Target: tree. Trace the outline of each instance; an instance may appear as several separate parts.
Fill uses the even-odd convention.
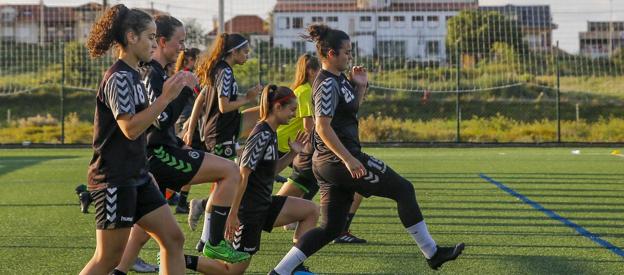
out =
[[[528,47],[522,38],[522,34],[517,22],[506,17],[500,13],[495,11],[470,10],[461,12],[456,16],[451,18],[448,23],[448,27],[446,43],[449,52],[449,56],[454,56],[458,46],[462,54],[469,54],[479,59],[490,53],[493,45],[498,42],[506,43],[517,53],[522,54],[526,53]]]
[[[209,41],[209,38],[207,33],[196,19],[192,18],[182,20],[185,22],[186,37],[185,41],[187,47],[191,47],[206,48]]]

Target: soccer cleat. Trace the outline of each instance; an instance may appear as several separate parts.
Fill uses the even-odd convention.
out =
[[[236,250],[228,243],[224,240],[220,240],[222,241],[216,246],[212,246],[209,242],[204,245],[203,252],[204,256],[214,259],[222,260],[231,263],[236,263],[244,261],[250,259],[250,253],[241,252]]]
[[[274,270],[272,270],[266,275],[281,275]]]
[[[359,238],[353,235],[352,235],[350,231],[347,231],[335,239],[334,239],[333,243],[338,243],[357,244],[365,243],[367,242],[365,239]]]
[[[156,265],[152,265],[147,263],[143,260],[141,258],[137,258],[131,269],[132,270],[138,273],[149,273],[158,272],[160,268]]]
[[[454,260],[461,254],[464,248],[464,243],[460,243],[452,247],[443,247],[437,246],[437,250],[435,254],[431,259],[427,259],[427,263],[432,269],[436,270],[440,267],[446,262]]]
[[[188,224],[191,230],[195,231],[198,222],[205,210],[202,206],[202,200],[200,199],[194,199],[190,201],[190,205],[188,215]]]
[[[85,192],[82,192],[78,195],[80,204],[80,208],[82,213],[88,213],[88,208],[92,201],[90,193],[87,191],[83,191]]]
[[[188,214],[190,211],[188,204],[184,205],[185,204],[181,205],[178,204],[175,209],[175,213],[178,214]]]
[[[205,245],[205,242],[200,239],[196,245],[196,250],[200,253],[202,253]]]
[[[315,275],[315,273],[311,272],[308,268],[308,267],[303,265],[303,264],[304,263],[300,264],[294,269],[292,274],[295,275]]]

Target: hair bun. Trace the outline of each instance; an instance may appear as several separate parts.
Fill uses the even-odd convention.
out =
[[[313,24],[308,27],[308,31],[310,39],[316,42],[323,40],[327,35],[329,33],[330,29],[327,25],[321,24]]]

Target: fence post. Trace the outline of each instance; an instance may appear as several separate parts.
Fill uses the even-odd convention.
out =
[[[62,47],[61,60],[61,73],[60,94],[60,113],[61,129],[61,133],[60,140],[61,144],[64,144],[65,138],[65,134],[64,113],[64,95],[65,73],[65,46],[66,46],[64,42],[61,42]]]
[[[461,116],[460,97],[460,89],[461,79],[460,81],[461,75],[460,77],[461,71],[461,57],[459,47],[459,43],[457,43],[456,48],[456,71],[457,75],[456,92],[456,138],[455,142],[460,144],[461,140],[460,125]]]
[[[258,83],[261,84],[262,84],[262,49],[262,42],[260,39],[256,39],[256,43],[258,55],[257,54],[258,62]]]
[[[560,107],[560,79],[561,71],[560,73],[559,54],[559,41],[557,41],[556,44],[557,51],[555,56],[556,60],[556,109],[557,131],[557,142],[561,144],[561,128]]]

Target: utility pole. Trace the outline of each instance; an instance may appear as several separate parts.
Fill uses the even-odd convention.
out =
[[[224,19],[224,0],[219,0],[219,4],[218,19],[219,26],[218,27],[218,33],[220,34],[224,32],[225,32]]]

